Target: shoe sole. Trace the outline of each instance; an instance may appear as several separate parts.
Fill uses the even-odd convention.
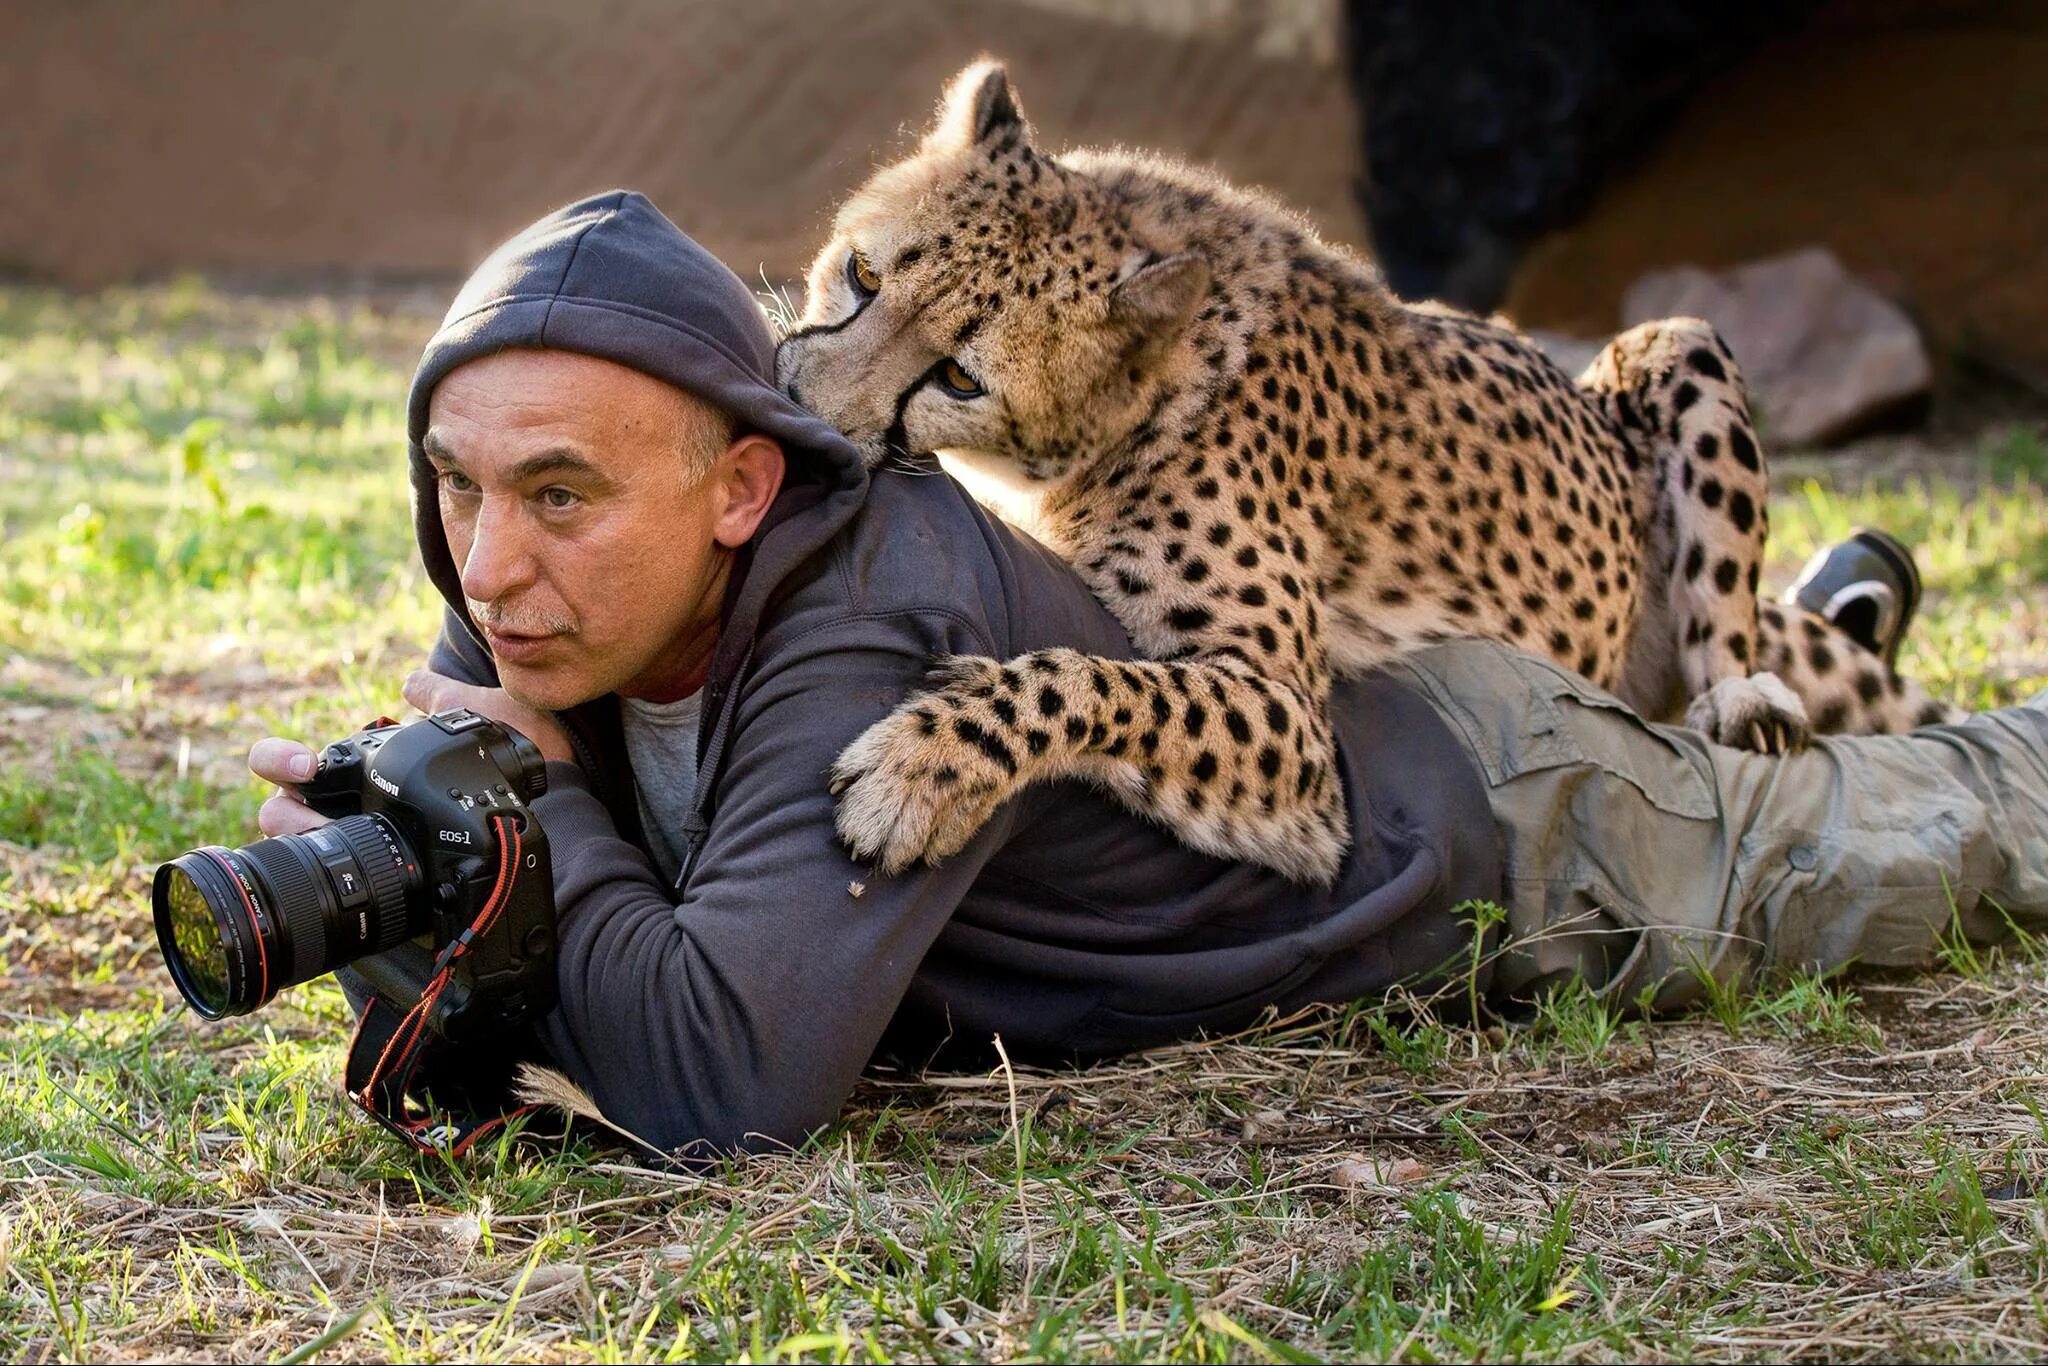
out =
[[[1856,528],[1849,539],[1862,545],[1889,565],[1902,587],[1899,619],[1879,655],[1890,669],[1895,667],[1898,650],[1915,615],[1922,596],[1922,585],[1914,558],[1906,546],[1888,533],[1872,528]]]

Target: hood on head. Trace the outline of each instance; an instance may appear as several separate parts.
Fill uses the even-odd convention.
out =
[[[790,463],[786,485],[805,488],[801,515],[768,519],[774,546],[759,544],[734,616],[750,603],[755,611],[775,582],[837,532],[864,500],[868,477],[858,453],[832,426],[792,402],[775,384],[773,334],[760,306],[740,279],[637,192],[613,191],[576,202],[540,219],[491,253],[464,285],[422,357],[408,399],[408,444],[415,533],[429,578],[481,645],[484,639],[470,615],[442,528],[432,468],[422,449],[432,392],[442,379],[466,362],[513,347],[576,352],[626,365],[698,396],[730,414],[741,427],[779,441]]]

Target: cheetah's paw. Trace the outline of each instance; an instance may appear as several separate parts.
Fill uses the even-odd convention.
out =
[[[1803,701],[1773,673],[1761,672],[1747,676],[1724,679],[1689,703],[1684,721],[1689,728],[1700,730],[1719,743],[1764,754],[1793,753],[1805,748],[1811,737],[1811,727]]]
[[[929,721],[933,713],[912,702],[869,727],[842,752],[831,769],[831,791],[840,798],[835,824],[841,839],[858,858],[873,860],[884,873],[897,874],[920,860],[934,864],[964,847],[1007,797],[1009,783],[988,752],[974,743],[979,728],[968,727],[964,738],[955,727]]]

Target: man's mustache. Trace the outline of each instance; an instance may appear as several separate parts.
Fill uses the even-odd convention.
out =
[[[543,613],[527,618],[523,613],[516,617],[502,608],[465,599],[471,617],[481,627],[504,635],[540,636],[572,633],[576,623],[563,616]]]

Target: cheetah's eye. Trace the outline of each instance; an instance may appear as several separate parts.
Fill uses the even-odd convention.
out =
[[[854,291],[863,301],[874,296],[881,288],[882,280],[858,250],[849,253],[847,268],[847,278]]]
[[[955,400],[967,401],[981,396],[986,392],[957,360],[949,358],[937,366],[936,377],[939,387]]]

